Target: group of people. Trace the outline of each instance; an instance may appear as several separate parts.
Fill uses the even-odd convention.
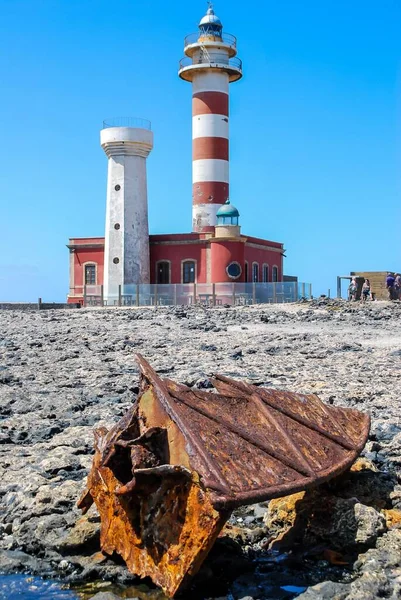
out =
[[[389,300],[401,300],[401,275],[397,273],[388,273],[386,279],[386,288],[388,292],[388,296]],[[361,293],[361,301],[364,302],[368,300],[373,300],[374,296],[371,289],[371,285],[369,279],[365,278],[362,286]],[[358,284],[356,279],[354,276],[348,288],[348,299],[351,301],[356,301],[358,293]]]
[[[397,273],[392,274],[388,272],[386,280],[386,288],[388,291],[389,300],[401,300],[401,275]]]
[[[371,292],[371,288],[369,279],[365,279],[362,286],[361,295],[361,300],[364,302],[369,299],[373,299],[373,296]],[[352,301],[356,301],[358,292],[358,286],[356,278],[352,278],[351,282],[348,288],[348,300]]]

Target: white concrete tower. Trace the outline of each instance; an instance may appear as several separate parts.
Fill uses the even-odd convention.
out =
[[[100,136],[102,147],[108,158],[107,200],[105,236],[104,273],[104,298],[117,295],[119,285],[144,284],[150,282],[149,246],[146,159],[153,147],[153,134],[150,127],[150,122],[142,119],[124,119],[105,120]]]
[[[221,205],[225,203],[229,196],[229,83],[239,80],[242,76],[242,61],[237,58],[236,37],[223,33],[223,26],[209,1],[209,8],[199,24],[199,31],[186,37],[184,43],[185,58],[180,61],[179,76],[186,81],[192,82],[193,98],[193,127],[193,232],[213,232],[216,224],[216,214]]]

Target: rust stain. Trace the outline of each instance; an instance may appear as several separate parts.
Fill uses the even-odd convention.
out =
[[[95,433],[95,454],[87,485],[78,503],[84,514],[94,501],[101,517],[101,547],[103,552],[110,555],[115,552],[121,555],[132,572],[142,577],[148,576],[171,597],[186,587],[204,560],[234,507],[294,493],[312,487],[337,475],[353,463],[366,442],[369,429],[369,416],[354,410],[324,405],[317,396],[262,389],[218,375],[213,379],[216,393],[191,389],[167,379],[163,381],[139,354],[137,358],[142,374],[141,389],[138,400],[112,429],[99,428]]]

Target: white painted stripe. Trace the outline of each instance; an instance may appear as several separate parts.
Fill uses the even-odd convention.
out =
[[[193,53],[192,59],[194,65],[198,65],[201,63],[216,63],[228,66],[230,57],[228,51],[218,47],[216,48],[211,48],[207,50],[207,58],[204,54],[204,50],[199,49]]]
[[[193,78],[192,84],[192,88],[193,94],[200,92],[211,91],[223,92],[229,94],[229,74],[222,71],[214,72],[210,70],[205,71],[207,72],[194,73]]]
[[[199,159],[194,161],[193,162],[193,183],[208,181],[222,182],[229,183],[229,161],[218,159]]]
[[[192,118],[192,137],[193,139],[201,137],[219,137],[229,139],[229,121],[228,116],[212,114],[205,114],[203,115],[197,115]]]
[[[193,231],[198,231],[204,227],[211,226],[215,226],[217,222],[217,218],[216,216],[218,209],[222,206],[219,204],[212,204],[207,204],[193,205],[192,217],[193,219]]]

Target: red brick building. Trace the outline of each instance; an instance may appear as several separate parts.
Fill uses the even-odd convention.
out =
[[[266,282],[283,281],[283,244],[253,237],[240,235],[236,238],[221,237],[208,233],[149,235],[151,283],[161,284],[243,282]],[[104,237],[92,237],[90,238],[70,238],[68,246],[70,253],[70,286],[68,302],[83,302],[84,285],[102,285],[104,264]]]

